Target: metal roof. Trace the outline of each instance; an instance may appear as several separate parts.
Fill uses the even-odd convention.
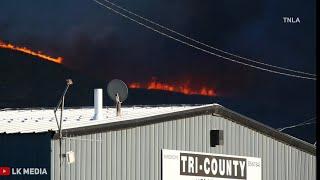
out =
[[[185,106],[182,105],[178,106],[165,106],[161,107],[159,106],[155,107],[149,106],[142,106],[122,107],[122,113],[121,117],[117,117],[115,108],[105,108],[103,112],[103,119],[93,120],[94,112],[94,108],[70,108],[64,109],[63,114],[63,118],[62,129],[65,130],[83,127],[99,125],[111,123],[116,122],[126,121],[165,114],[199,108],[204,107],[213,106],[211,105],[201,105],[195,106],[187,105]],[[35,133],[50,131],[58,131],[53,109],[17,109],[15,110],[6,110],[0,111],[0,133],[26,133],[37,132]],[[57,112],[58,118],[60,113],[61,112]]]
[[[114,108],[105,108],[103,114],[104,119],[92,120],[94,113],[94,108],[68,108],[64,110],[63,127],[64,134],[87,134],[91,133],[124,128],[146,124],[150,124],[164,121],[168,121],[177,118],[181,118],[204,114],[210,114],[216,116],[220,116],[252,129],[265,135],[273,138],[295,147],[299,149],[312,154],[316,155],[316,146],[291,136],[252,119],[237,113],[218,104],[208,104],[206,105],[182,105],[160,106],[142,106],[122,107],[122,117],[117,117]],[[21,109],[13,110],[7,109],[0,112],[0,133],[25,133],[53,131],[57,131],[57,126],[54,116],[53,109]]]

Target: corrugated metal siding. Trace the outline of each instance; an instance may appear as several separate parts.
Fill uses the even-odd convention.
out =
[[[111,180],[119,179],[123,180],[127,179],[134,180],[161,180],[161,148],[170,149],[236,155],[245,156],[262,157],[262,180],[316,180],[316,157],[280,142],[260,133],[226,119],[210,115],[203,115],[193,117],[130,128],[126,129],[73,137],[68,139],[63,140],[62,152],[73,150],[76,155],[76,162],[72,164],[67,164],[63,162],[62,174],[64,179],[71,180],[85,179],[96,180]],[[59,142],[56,140],[52,140],[52,179],[59,179]],[[220,129],[224,130],[224,145],[211,148],[209,142],[209,131],[213,129]]]

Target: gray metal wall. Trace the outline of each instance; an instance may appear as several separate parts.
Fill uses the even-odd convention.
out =
[[[316,180],[316,157],[268,137],[224,118],[210,115],[202,115],[193,117],[164,122],[132,128],[74,137],[64,140],[62,152],[73,150],[76,155],[76,162],[72,164],[63,163],[62,168],[63,179],[68,180],[126,180],[159,180],[161,177],[161,148],[168,149],[181,150],[244,156],[262,157],[262,180]],[[59,142],[56,140],[52,140],[52,179],[59,179]],[[210,147],[209,138],[209,131],[213,129],[223,129],[225,144],[214,148]]]

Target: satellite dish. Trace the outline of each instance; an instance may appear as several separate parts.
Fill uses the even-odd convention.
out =
[[[108,83],[107,90],[109,96],[115,103],[116,101],[116,96],[118,93],[120,101],[123,102],[125,101],[128,95],[128,88],[126,84],[122,81],[118,79],[114,79]]]

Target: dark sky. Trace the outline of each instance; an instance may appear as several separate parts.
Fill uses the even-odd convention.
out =
[[[190,80],[192,86],[198,87],[204,85],[215,88],[219,96],[239,103],[234,106],[240,106],[247,111],[249,116],[254,117],[258,113],[263,114],[263,121],[272,121],[275,115],[283,117],[284,121],[279,126],[289,125],[292,118],[297,121],[302,121],[315,116],[315,81],[305,80],[282,76],[256,70],[226,61],[220,58],[209,55],[181,44],[155,33],[121,17],[96,4],[91,0],[35,0],[31,1],[11,0],[1,0],[0,7],[0,39],[17,44],[40,50],[54,56],[64,56],[64,66],[98,77],[107,79],[120,78],[127,82],[137,81],[144,82],[156,76],[160,81],[172,83]],[[315,0],[222,0],[118,0],[117,3],[137,13],[176,30],[181,33],[224,50],[254,59],[259,59],[263,62],[308,72],[315,73]],[[283,22],[283,17],[299,17],[301,23],[295,24],[287,24]]]

